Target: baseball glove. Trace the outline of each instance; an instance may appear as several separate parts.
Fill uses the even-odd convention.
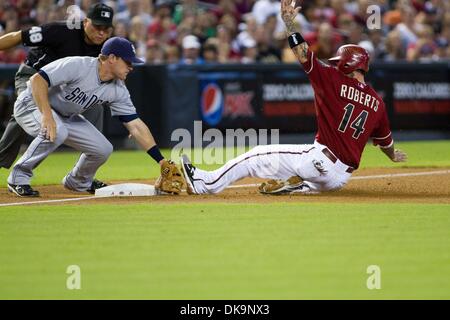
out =
[[[181,190],[184,184],[184,180],[180,171],[173,161],[169,160],[162,163],[161,168],[161,174],[155,184],[155,189],[159,191],[160,193],[165,194],[173,194],[177,195],[181,193]]]

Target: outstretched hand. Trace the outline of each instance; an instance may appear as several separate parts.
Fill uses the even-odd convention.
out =
[[[301,6],[296,7],[296,4],[297,0],[281,0],[281,16],[288,30],[295,24],[295,19],[297,15],[301,9]]]
[[[394,156],[391,160],[394,162],[406,162],[407,160],[407,154],[404,152],[398,149],[395,149],[394,152]]]

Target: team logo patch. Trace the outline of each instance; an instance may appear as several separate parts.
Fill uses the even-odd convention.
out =
[[[216,83],[209,83],[204,86],[201,92],[201,112],[202,118],[208,125],[213,126],[219,123],[222,117],[223,108],[224,102],[222,90],[220,88]]]
[[[110,18],[111,17],[111,13],[107,11],[101,11],[101,17],[108,18]]]
[[[312,162],[315,168],[318,170],[320,174],[324,174],[328,172],[327,171],[324,167],[323,162],[322,160],[313,160]]]

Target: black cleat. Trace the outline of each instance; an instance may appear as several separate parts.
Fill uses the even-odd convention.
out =
[[[8,182],[8,188],[9,192],[16,194],[17,196],[24,197],[39,197],[40,195],[38,191],[31,189],[33,188],[29,185],[19,185],[9,184]]]
[[[92,194],[95,194],[95,190],[98,189],[108,186],[108,185],[103,182],[96,179],[94,179],[92,183],[90,188],[86,190],[88,192]]]
[[[182,172],[186,182],[187,188],[187,193],[192,195],[193,194],[198,194],[194,187],[194,182],[193,175],[196,169],[191,163],[189,159],[186,155],[182,155],[181,160],[181,164]]]

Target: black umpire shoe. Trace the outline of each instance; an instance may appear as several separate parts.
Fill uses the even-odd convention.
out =
[[[39,197],[40,195],[38,191],[31,189],[33,188],[29,185],[19,185],[9,184],[8,182],[8,188],[9,192],[16,194],[17,196],[24,197]]]
[[[181,160],[181,164],[182,172],[186,182],[187,188],[187,193],[192,195],[193,194],[198,194],[198,193],[195,189],[194,184],[194,180],[193,176],[196,169],[191,163],[189,159],[186,155],[182,155]]]
[[[95,190],[98,189],[108,186],[108,185],[103,182],[96,179],[94,179],[92,183],[90,188],[86,190],[88,192],[92,194],[95,194]]]

